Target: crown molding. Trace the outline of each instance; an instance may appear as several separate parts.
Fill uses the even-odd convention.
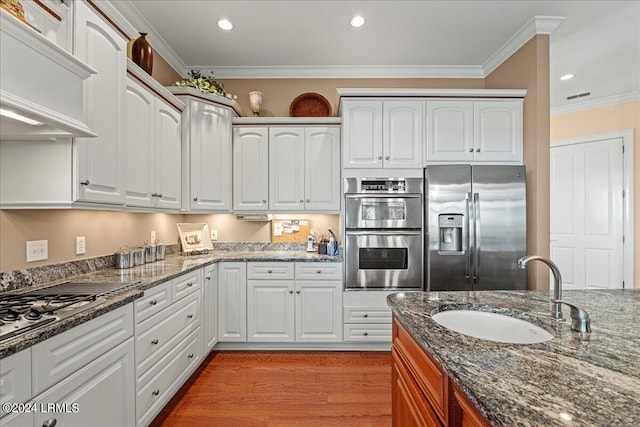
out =
[[[533,37],[538,34],[545,35],[551,34],[565,19],[564,17],[552,16],[534,16],[486,61],[482,66],[484,77],[488,76],[492,72]]]
[[[551,108],[551,116],[555,116],[582,111],[630,102],[640,100],[640,91],[634,91],[621,94],[580,102],[574,104],[558,107]]]
[[[385,88],[337,88],[336,91],[341,98],[348,97],[446,97],[448,98],[453,97],[462,98],[466,97],[473,98],[525,98],[527,91],[526,89],[435,89],[395,88],[391,89]]]
[[[158,54],[179,74],[183,76],[186,75],[189,69],[183,61],[160,35],[144,17],[133,5],[129,0],[121,0],[115,1],[111,0],[112,7],[118,14],[126,22],[128,27],[134,29],[132,39],[138,38],[138,32],[145,32],[148,34],[146,38]]]
[[[359,66],[345,66],[333,65],[331,66],[279,66],[257,67],[233,67],[221,66],[217,67],[197,66],[189,66],[190,69],[199,69],[204,72],[214,71],[217,78],[226,79],[281,79],[326,78],[483,78],[482,67],[478,66]]]

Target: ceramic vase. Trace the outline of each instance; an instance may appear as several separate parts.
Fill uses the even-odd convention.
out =
[[[261,109],[262,105],[262,93],[258,91],[250,91],[249,94],[250,108],[253,113],[254,116],[259,116],[260,114]]]
[[[140,33],[140,37],[134,41],[132,45],[132,49],[131,53],[133,62],[135,63],[148,73],[150,75],[152,74],[153,60],[153,52],[151,46],[146,38],[147,33]]]

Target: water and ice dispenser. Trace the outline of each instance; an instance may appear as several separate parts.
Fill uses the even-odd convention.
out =
[[[441,214],[439,217],[439,252],[444,253],[450,252],[451,253],[460,253],[463,251],[462,240],[462,234],[463,214]]]

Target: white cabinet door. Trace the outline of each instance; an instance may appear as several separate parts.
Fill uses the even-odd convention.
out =
[[[294,342],[294,280],[247,280],[247,317],[248,342]]]
[[[232,114],[229,109],[206,103],[187,99],[187,108],[185,132],[185,145],[188,144],[189,158],[189,186],[184,193],[190,195],[185,207],[194,211],[231,211],[231,167],[232,161],[231,150],[232,142],[231,119]]]
[[[124,166],[125,158],[124,143],[125,121],[124,115],[125,107],[127,41],[95,12],[82,2],[75,2],[75,22],[74,55],[98,72],[85,80],[84,103],[88,127],[99,136],[92,138],[76,138],[78,168],[77,175],[78,200],[84,201],[117,204],[123,204],[125,200]]]
[[[474,101],[474,122],[475,160],[491,162],[522,162],[522,100],[516,101]]]
[[[203,314],[204,347],[205,350],[203,354],[206,356],[217,343],[218,331],[218,324],[217,320],[218,316],[218,276],[217,263],[204,267],[203,300],[202,310]]]
[[[160,99],[156,97],[155,104],[155,185],[154,189],[156,202],[155,206],[159,208],[179,210],[181,199],[181,114],[171,106]]]
[[[0,427],[29,427],[34,425],[34,413],[30,412],[16,412],[9,415],[5,416],[0,419]]]
[[[340,211],[341,195],[342,195],[340,181],[341,170],[340,159],[340,127],[306,127],[305,132],[305,209],[315,211]]]
[[[343,168],[378,168],[383,166],[383,143],[382,126],[383,108],[382,101],[354,100],[343,100],[342,105],[342,120]]]
[[[235,211],[264,211],[268,210],[269,175],[268,170],[268,127],[235,127],[233,139],[233,193],[234,197],[233,204]]]
[[[383,101],[383,167],[388,168],[422,168],[423,137],[422,113],[423,101]]]
[[[222,342],[237,341],[244,342],[247,338],[247,282],[246,263],[242,262],[223,262],[218,265],[218,340]]]
[[[295,320],[296,342],[342,342],[342,281],[306,281],[295,280],[295,293],[296,305]]]
[[[443,100],[428,100],[426,104],[426,138],[425,161],[457,161],[466,162],[473,161],[474,157],[473,134],[473,101]]]
[[[132,79],[128,77],[126,91],[126,130],[125,134],[126,148],[126,179],[125,203],[129,206],[138,206],[149,207],[153,206],[154,172],[155,159],[153,155],[155,149],[154,120],[154,96],[145,88]]]
[[[66,405],[66,411],[39,412],[35,414],[35,425],[40,426],[48,419],[57,419],[57,426],[69,427],[116,426],[135,426],[135,391],[134,348],[133,337],[128,340],[101,356],[93,362],[74,373],[35,398],[35,402],[51,403]]]
[[[304,197],[305,186],[304,182],[305,172],[305,128],[293,127],[269,127],[269,209],[275,211],[292,211],[305,210]]]

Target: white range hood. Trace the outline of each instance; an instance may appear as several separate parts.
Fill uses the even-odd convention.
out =
[[[73,137],[89,137],[96,136],[87,126],[83,103],[84,80],[97,72],[57,45],[4,10],[0,9],[0,110],[0,140],[42,140]],[[15,118],[15,114],[37,122],[30,124]]]

